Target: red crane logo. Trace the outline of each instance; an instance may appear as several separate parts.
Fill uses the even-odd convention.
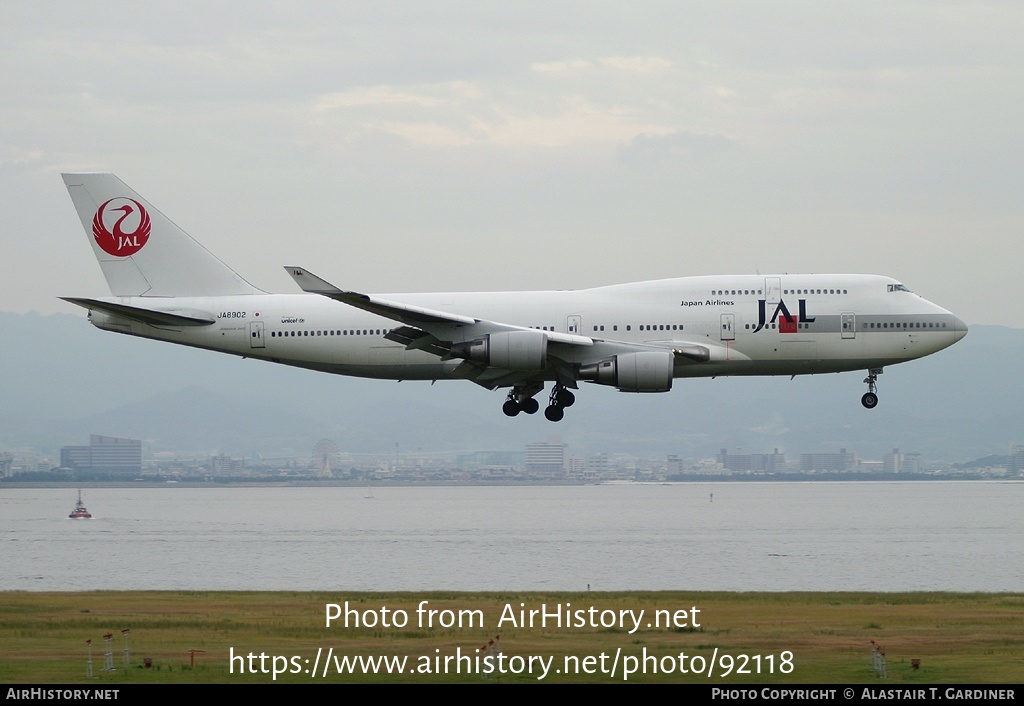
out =
[[[98,209],[93,220],[93,234],[97,244],[108,254],[118,257],[127,257],[139,251],[148,241],[151,231],[151,219],[146,209],[136,200],[123,197],[118,197],[104,202]],[[106,222],[115,217],[116,212],[122,212],[114,223],[112,228],[108,228]],[[109,207],[113,201],[128,202],[114,207]],[[135,229],[128,231],[124,229],[133,225]]]

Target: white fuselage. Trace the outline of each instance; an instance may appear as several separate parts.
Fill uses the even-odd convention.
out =
[[[582,363],[620,351],[624,345],[650,344],[674,349],[696,344],[710,350],[709,360],[674,359],[673,377],[805,374],[876,368],[918,358],[948,347],[966,334],[966,325],[952,313],[906,290],[896,280],[876,275],[730,275],[675,278],[570,291],[390,294],[383,298],[426,309],[454,312],[522,327],[579,335],[594,339],[594,346],[567,349],[568,363]],[[204,312],[216,320],[211,326],[156,326],[98,311],[90,312],[93,323],[103,329],[340,374],[387,379],[441,379],[463,377],[454,372],[462,361],[407,347],[383,337],[399,323],[316,294],[254,294],[211,297],[116,297],[104,301],[172,312]]]

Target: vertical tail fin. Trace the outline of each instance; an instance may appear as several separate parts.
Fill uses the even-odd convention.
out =
[[[112,294],[116,296],[206,296],[241,295],[261,293],[111,173],[64,173],[63,178]]]

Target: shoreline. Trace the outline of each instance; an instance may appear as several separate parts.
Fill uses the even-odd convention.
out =
[[[116,488],[210,488],[299,487],[404,488],[427,487],[555,487],[600,486],[653,486],[722,483],[927,483],[947,482],[1018,483],[1024,482],[1023,477],[938,476],[922,474],[874,474],[870,477],[858,477],[853,474],[819,474],[812,476],[804,474],[768,475],[738,477],[732,476],[691,476],[681,480],[647,481],[609,480],[592,482],[584,481],[513,481],[505,480],[485,481],[377,481],[372,483],[336,480],[251,480],[185,481],[172,480],[158,481],[151,480],[125,481],[56,481],[52,482],[34,481],[0,481],[0,488],[35,489]]]

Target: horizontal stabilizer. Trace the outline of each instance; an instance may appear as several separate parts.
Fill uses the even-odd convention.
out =
[[[177,310],[173,312],[162,311],[132,306],[99,300],[86,298],[61,297],[63,300],[90,310],[94,310],[156,326],[182,327],[187,326],[206,326],[215,323],[215,319],[212,314],[193,310]]]

